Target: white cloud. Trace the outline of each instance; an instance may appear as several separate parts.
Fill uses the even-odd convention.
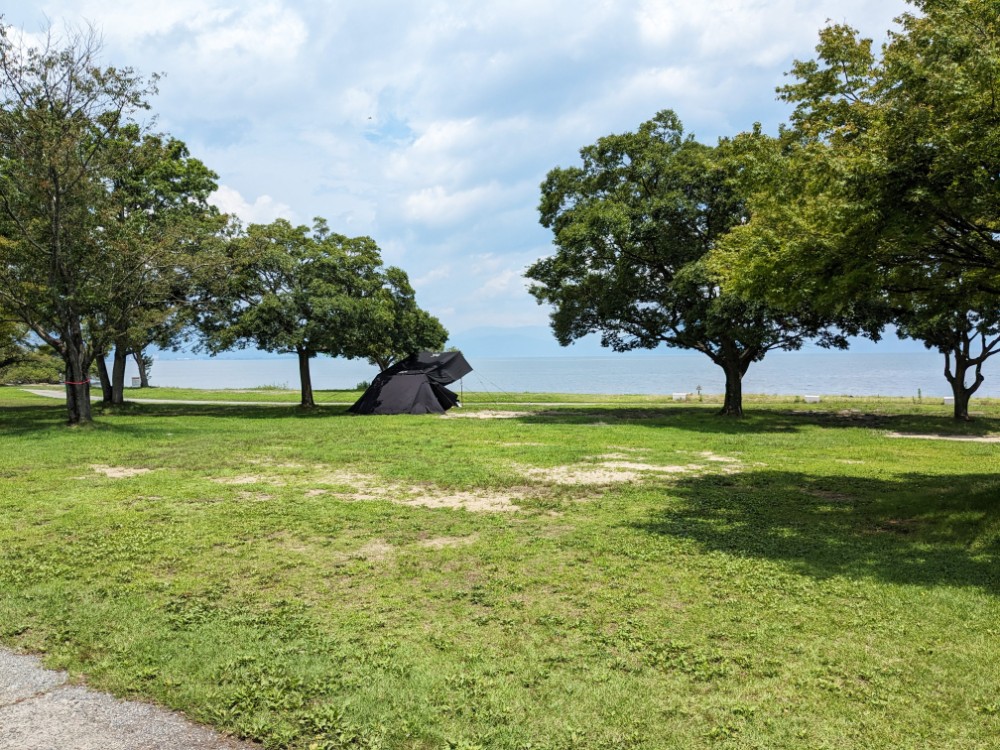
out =
[[[219,208],[223,213],[236,216],[246,223],[269,223],[279,218],[293,220],[294,214],[290,206],[276,201],[268,195],[262,195],[256,198],[253,203],[248,202],[237,190],[221,184],[218,189],[209,196],[209,202]]]
[[[198,31],[194,45],[201,59],[217,62],[221,59],[243,58],[248,56],[258,62],[279,63],[293,60],[308,37],[306,25],[298,14],[277,2],[267,2],[252,7],[239,14],[228,14],[200,27],[190,26]]]
[[[424,188],[407,196],[404,204],[406,217],[410,220],[433,226],[454,224],[468,218],[472,214],[476,212],[485,204],[494,204],[502,191],[497,183],[451,192],[439,185]]]
[[[848,22],[877,37],[906,6],[903,0],[638,0],[629,4],[603,0],[505,0],[496,4],[462,0],[410,3],[388,0],[330,4],[316,0],[173,0],[169,3],[137,3],[133,0],[42,0],[7,4],[6,21],[36,30],[47,14],[59,30],[64,19],[77,26],[86,18],[105,34],[107,62],[166,75],[152,104],[162,128],[187,142],[195,156],[219,173],[222,186],[212,199],[223,209],[254,223],[282,216],[301,222],[325,215],[336,232],[372,235],[387,261],[405,268],[420,289],[420,304],[444,317],[450,327],[544,322],[548,311],[525,292],[520,269],[551,250],[551,233],[538,225],[539,183],[551,168],[579,164],[579,149],[605,134],[632,130],[663,108],[675,109],[688,130],[707,142],[762,121],[770,131],[788,116],[788,106],[775,101],[774,89],[795,57],[810,58],[825,19]]]
[[[435,268],[417,278],[412,280],[412,286],[417,290],[430,285],[436,282],[450,278],[452,273],[452,269],[450,264],[446,264]]]
[[[477,290],[475,296],[484,299],[492,299],[515,292],[519,293],[523,291],[525,287],[524,281],[519,271],[507,269],[492,277]]]

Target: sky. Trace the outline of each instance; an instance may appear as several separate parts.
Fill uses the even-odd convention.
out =
[[[220,175],[213,202],[247,222],[268,222],[280,217],[303,225],[325,216],[334,232],[374,237],[386,262],[406,269],[422,306],[440,318],[452,334],[451,343],[497,330],[545,331],[549,311],[530,296],[522,273],[532,262],[553,252],[550,232],[538,224],[539,185],[550,169],[577,164],[579,149],[606,134],[630,131],[662,109],[674,109],[690,132],[706,144],[751,128],[758,120],[772,134],[790,111],[774,94],[795,59],[812,58],[818,30],[828,22],[848,23],[880,43],[906,5],[902,0],[524,0],[403,2],[399,0],[178,0],[138,3],[132,0],[39,0],[7,9],[3,21],[32,40],[51,23],[55,31],[90,24],[102,35],[104,62],[163,76],[152,104],[156,128],[186,142],[192,154]]]

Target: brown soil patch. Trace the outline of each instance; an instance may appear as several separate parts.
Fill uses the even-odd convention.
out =
[[[637,481],[645,477],[658,474],[691,474],[705,471],[710,468],[704,464],[660,465],[642,461],[630,460],[638,457],[619,453],[612,453],[594,457],[598,462],[585,461],[577,464],[544,468],[540,467],[518,467],[521,473],[530,478],[562,485],[604,485]],[[726,467],[713,469],[725,473],[735,473],[739,471],[737,459],[726,459]],[[715,463],[722,462],[723,457],[716,457]],[[712,461],[709,457],[703,454],[703,460]]]
[[[509,419],[530,416],[531,412],[517,411],[483,410],[475,410],[473,411],[451,411],[441,416],[446,419],[455,418],[494,419]]]
[[[448,494],[422,494],[411,497],[386,498],[393,502],[406,505],[414,505],[431,508],[440,508],[461,509],[474,512],[511,512],[520,510],[520,507],[513,503],[513,498],[507,494],[491,492],[459,492]]]
[[[330,491],[323,489],[312,489],[305,492],[305,497],[315,497],[325,495]]]
[[[904,438],[964,442],[991,443],[1000,443],[1000,436],[996,435],[980,436],[971,436],[909,433],[889,432],[885,435],[890,438]]]
[[[268,477],[260,475],[246,474],[248,475],[240,475],[229,477],[217,477],[212,479],[212,481],[220,484],[231,485],[243,485],[263,483],[278,486],[284,485],[285,481],[272,477]]]
[[[698,466],[658,466],[642,463],[608,461],[598,464],[582,464],[544,468],[522,468],[521,472],[527,477],[562,485],[602,485],[637,481],[646,473],[688,473],[703,468]]]
[[[605,461],[600,465],[612,469],[632,470],[639,471],[665,473],[685,473],[702,467],[695,465],[688,465],[684,466],[676,465],[657,465],[641,462],[617,461]]]
[[[431,508],[461,509],[476,512],[513,512],[521,509],[513,502],[516,498],[513,493],[482,490],[459,492],[448,491],[429,486],[414,487],[382,480],[373,477],[346,471],[335,471],[322,476],[317,480],[322,484],[339,485],[350,489],[346,491],[315,489],[307,491],[308,497],[328,493],[353,501],[387,501],[403,505],[413,505]]]
[[[106,465],[91,465],[90,467],[94,472],[102,474],[110,478],[128,478],[145,474],[153,471],[148,468],[120,467],[114,467]]]
[[[477,534],[464,537],[437,537],[419,541],[418,546],[430,549],[442,549],[469,545],[478,540]]]
[[[381,561],[386,559],[395,553],[395,547],[382,539],[373,539],[352,552],[347,553],[348,559],[362,559],[374,561]]]

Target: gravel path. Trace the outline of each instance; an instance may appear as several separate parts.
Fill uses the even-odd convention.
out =
[[[16,654],[0,648],[0,750],[254,750],[257,746],[236,741],[194,724],[180,715],[152,705],[131,701],[125,701],[82,687],[68,684],[66,673],[43,669],[37,657]]]

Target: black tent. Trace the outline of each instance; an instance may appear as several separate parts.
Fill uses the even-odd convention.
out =
[[[443,413],[459,403],[457,395],[445,386],[463,377],[473,370],[460,352],[444,352],[439,354],[428,352],[415,354],[380,373],[359,400],[348,409],[355,414],[412,414]]]

